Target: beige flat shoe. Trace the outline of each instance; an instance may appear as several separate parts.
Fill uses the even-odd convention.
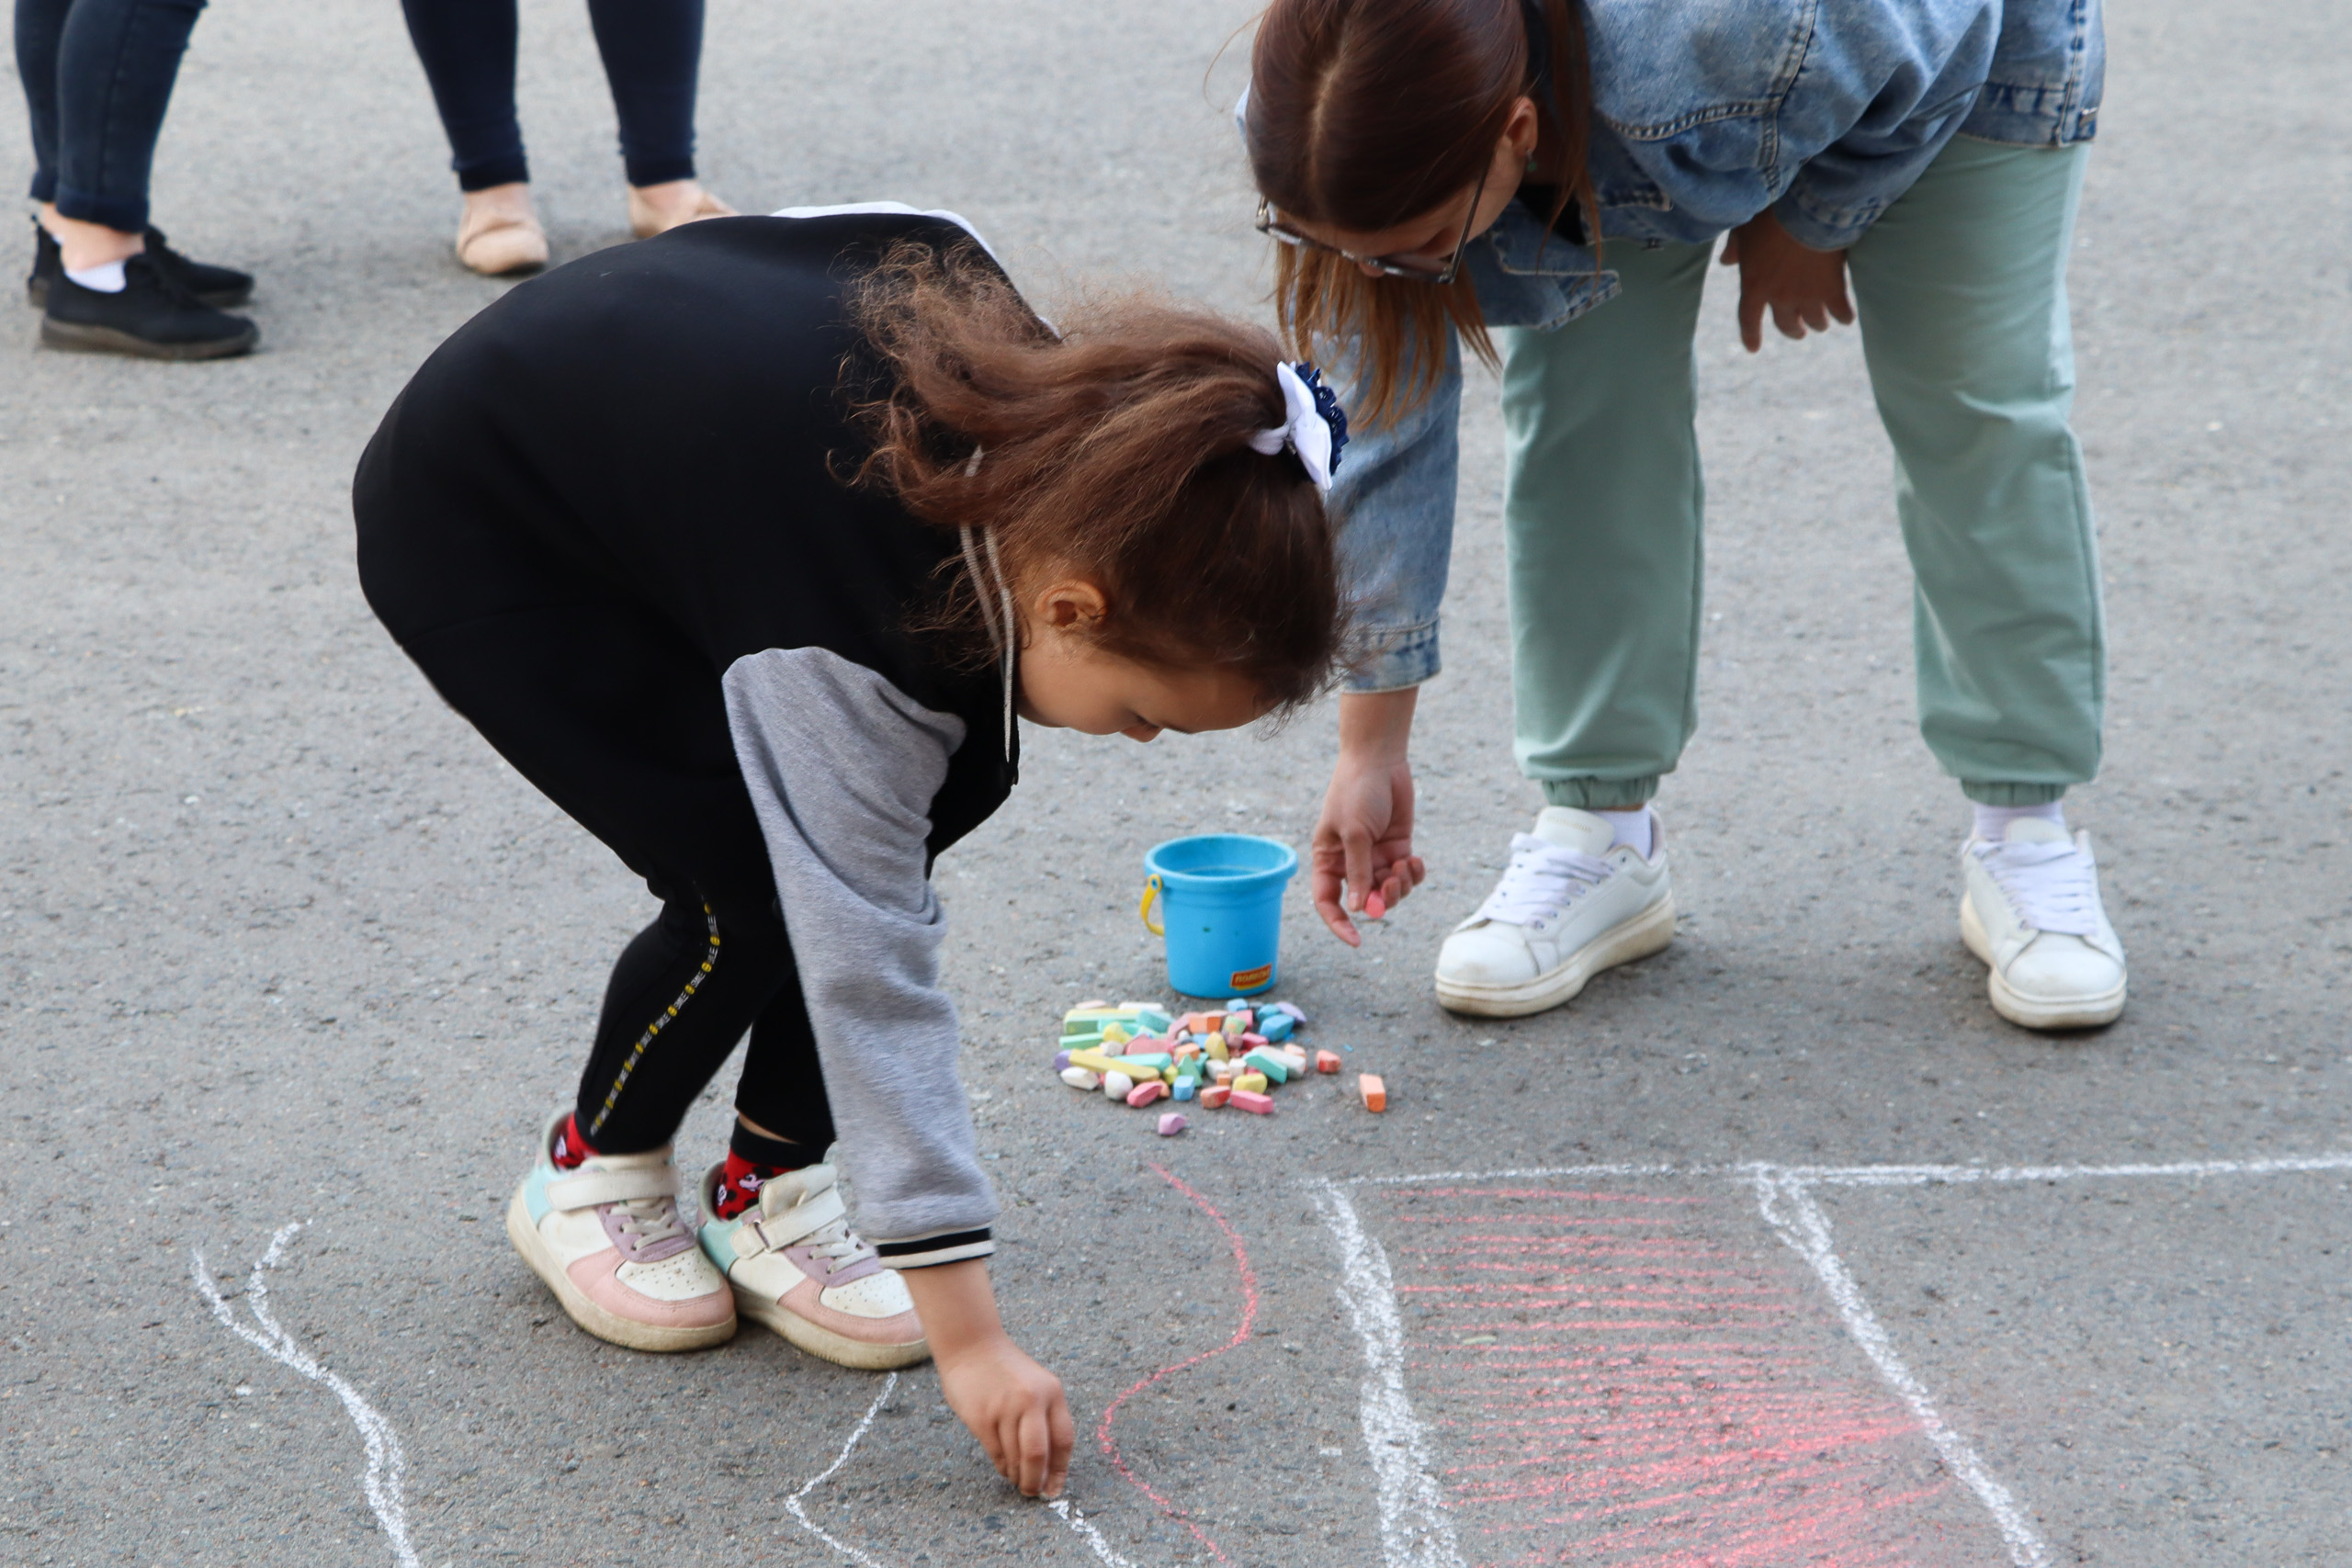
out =
[[[528,208],[526,197],[518,209],[514,204],[469,203],[456,239],[457,258],[469,268],[484,276],[500,276],[535,271],[548,265],[550,251],[543,228]]]
[[[741,215],[708,191],[688,180],[650,187],[628,187],[628,207],[630,227],[637,239],[650,238],[687,222],[707,219]],[[658,207],[646,197],[646,191],[670,192],[680,186],[691,186],[694,199],[691,207],[666,202]]]

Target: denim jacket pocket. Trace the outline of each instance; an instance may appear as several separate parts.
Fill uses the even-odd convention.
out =
[[[1552,331],[1613,298],[1620,288],[1616,273],[1602,270],[1593,251],[1550,231],[1539,218],[1514,205],[1470,249],[1465,262],[1476,286],[1482,315],[1490,326]]]

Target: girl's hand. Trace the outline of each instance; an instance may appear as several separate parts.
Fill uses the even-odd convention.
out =
[[[1741,285],[1738,318],[1742,343],[1751,354],[1761,350],[1761,318],[1769,307],[1778,330],[1792,340],[1804,338],[1807,327],[1826,333],[1831,318],[1849,325],[1856,319],[1845,278],[1845,252],[1815,252],[1794,240],[1769,209],[1729,233],[1719,264],[1739,266]]]
[[[1065,1489],[1074,1440],[1073,1424],[1059,1380],[1015,1346],[1001,1326],[983,1259],[974,1259],[902,1272],[929,1340],[948,1405],[980,1442],[999,1473],[1028,1496],[1057,1496]]]
[[[1402,900],[1426,876],[1423,861],[1412,854],[1413,788],[1407,747],[1418,689],[1343,696],[1340,701],[1340,749],[1311,844],[1311,889],[1315,907],[1334,934],[1352,947],[1362,942],[1348,911],[1363,913],[1374,893],[1382,902],[1374,919]]]

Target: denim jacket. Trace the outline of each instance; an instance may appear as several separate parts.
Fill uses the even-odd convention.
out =
[[[2009,144],[2064,145],[2094,135],[2105,62],[2098,0],[1582,0],[1595,98],[1591,168],[1606,238],[1703,243],[1770,207],[1798,241],[1820,250],[1849,246],[1914,181],[1955,134]],[[1439,670],[1438,614],[1445,585],[1456,482],[1460,372],[1458,344],[1449,342],[1447,363],[1428,403],[1396,424],[1362,431],[1347,451],[1330,499],[1359,628],[1378,651],[1351,677],[1350,689],[1380,692],[1419,683]],[[1553,330],[1608,300],[1618,284],[1589,250],[1546,231],[1543,216],[1515,202],[1464,257],[1488,324]]]

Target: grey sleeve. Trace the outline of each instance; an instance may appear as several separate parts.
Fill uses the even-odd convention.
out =
[[[967,1104],[957,1073],[958,1021],[936,977],[944,919],[927,874],[928,810],[966,730],[961,719],[921,706],[876,672],[821,649],[772,649],[736,660],[722,677],[734,748],[766,842],[855,1202],[854,1224],[897,1266],[944,1262],[992,1250],[984,1234],[999,1206],[978,1161]]]

